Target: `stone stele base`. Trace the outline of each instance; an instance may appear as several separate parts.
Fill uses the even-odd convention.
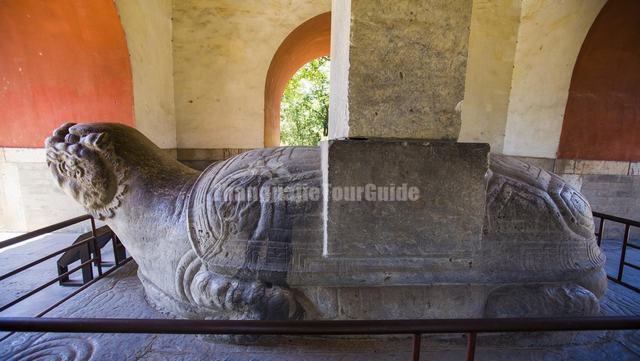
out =
[[[179,317],[226,319],[361,319],[479,317],[542,317],[595,315],[606,286],[604,257],[595,240],[592,212],[584,197],[561,178],[532,165],[498,156],[489,157],[487,144],[466,144],[449,141],[366,139],[331,140],[320,149],[315,147],[287,147],[256,149],[215,164],[198,173],[164,154],[137,130],[116,123],[64,124],[47,140],[47,159],[55,181],[89,211],[111,227],[140,267],[138,274],[145,288],[147,299],[160,309]],[[300,189],[310,191],[307,198],[296,191]]]

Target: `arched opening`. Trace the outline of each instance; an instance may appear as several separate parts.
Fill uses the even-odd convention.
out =
[[[307,146],[315,146],[322,139],[328,135],[329,101],[329,75],[330,62],[329,57],[324,56],[313,60],[300,68],[289,81],[283,93],[280,110],[280,144],[292,146],[296,145]]]
[[[290,33],[277,50],[271,62],[266,78],[264,106],[264,147],[280,146],[280,108],[282,96],[287,83],[300,67],[317,58],[329,55],[330,51],[331,17],[331,13],[327,12],[309,19]]]
[[[608,1],[596,19],[583,43],[573,71],[558,150],[558,158],[630,161],[640,160],[640,149],[637,145],[640,141],[640,93],[640,24],[640,2],[633,0]]]

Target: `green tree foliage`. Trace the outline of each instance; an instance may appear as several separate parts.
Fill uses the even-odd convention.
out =
[[[328,57],[321,57],[310,62],[300,68],[288,83],[282,98],[280,115],[281,145],[317,145],[321,138],[327,136],[328,128],[329,94],[329,71],[330,61]]]

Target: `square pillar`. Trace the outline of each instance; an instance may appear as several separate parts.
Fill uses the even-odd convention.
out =
[[[455,106],[463,99],[472,0],[340,0],[333,2],[332,14],[331,85],[331,100],[329,138],[399,138],[456,140],[460,132],[461,120]]]
[[[332,9],[332,49],[329,140],[322,145],[325,193],[323,255],[329,258],[383,258],[393,263],[393,258],[415,257],[439,261],[451,259],[470,259],[481,240],[485,208],[485,175],[488,169],[488,145],[456,143],[462,122],[456,106],[463,100],[472,0],[335,0]],[[381,192],[387,192],[385,200],[379,198]]]

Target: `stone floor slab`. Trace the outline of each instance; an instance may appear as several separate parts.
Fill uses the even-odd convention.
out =
[[[46,359],[52,355],[65,360],[222,360],[226,361],[307,360],[410,360],[411,339],[406,337],[367,338],[355,337],[292,337],[266,338],[252,345],[240,345],[214,341],[207,337],[189,335],[93,334],[15,333],[0,343],[0,360]],[[640,360],[640,332],[629,332],[590,332],[577,334],[569,344],[543,347],[515,341],[511,346],[480,337],[478,343],[477,360]],[[152,309],[146,302],[142,287],[136,275],[137,266],[132,262],[81,293],[50,313],[48,317],[164,318],[170,317]],[[423,360],[462,360],[465,354],[465,341],[463,335],[451,335],[444,338],[433,339],[426,336],[423,342]],[[640,297],[632,291],[613,284],[603,300],[603,312],[608,315],[640,314]]]

